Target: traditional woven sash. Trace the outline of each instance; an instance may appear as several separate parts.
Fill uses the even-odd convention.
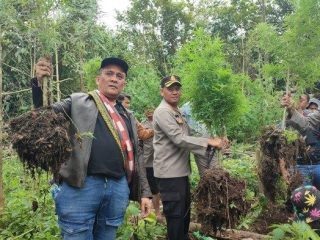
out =
[[[124,159],[124,166],[126,171],[128,183],[131,181],[134,169],[134,158],[133,147],[127,131],[126,126],[124,121],[115,108],[105,96],[97,90],[89,92],[89,93],[93,98],[99,111],[103,118],[106,124],[110,130],[118,145],[120,149]]]

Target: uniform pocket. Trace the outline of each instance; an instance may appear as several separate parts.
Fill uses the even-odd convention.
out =
[[[163,204],[163,210],[164,214],[168,217],[181,217],[181,203],[180,205],[181,197],[179,193],[180,192],[163,192],[161,193],[161,197]]]

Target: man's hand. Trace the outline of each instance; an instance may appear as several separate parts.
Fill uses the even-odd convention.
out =
[[[294,102],[293,102],[291,97],[291,93],[286,94],[283,98],[282,96],[281,102],[281,106],[291,110],[291,108],[292,110],[294,106]]]
[[[35,74],[38,81],[39,86],[41,86],[44,77],[49,77],[51,76],[52,66],[50,60],[45,58],[40,58],[35,67]]]
[[[224,149],[229,147],[229,142],[228,138],[224,137],[222,138],[216,137],[218,138],[210,138],[208,141],[208,145],[209,145],[218,149]]]
[[[148,216],[151,212],[151,206],[152,208],[151,200],[148,198],[141,198],[141,205],[140,203],[141,213],[142,217],[144,217]]]

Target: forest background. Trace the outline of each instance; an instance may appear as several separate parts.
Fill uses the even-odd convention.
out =
[[[252,143],[259,137],[260,131],[265,125],[281,123],[283,111],[279,106],[279,98],[287,89],[295,92],[295,97],[304,92],[319,94],[320,60],[320,2],[316,0],[216,0],[131,0],[128,10],[117,12],[118,28],[111,30],[97,21],[100,11],[96,0],[0,0],[0,143],[0,206],[4,206],[3,180],[2,171],[5,156],[3,149],[7,139],[3,131],[10,119],[32,109],[30,80],[34,75],[34,66],[40,56],[50,56],[53,62],[52,95],[53,101],[59,101],[73,92],[91,90],[95,88],[95,77],[101,59],[108,56],[117,56],[126,59],[130,66],[125,92],[133,96],[132,107],[138,118],[142,121],[144,108],[157,107],[160,101],[159,90],[159,82],[162,77],[171,74],[177,74],[182,78],[183,88],[183,103],[190,100],[195,118],[207,125],[212,134],[218,133],[224,126],[230,139],[238,142]]]

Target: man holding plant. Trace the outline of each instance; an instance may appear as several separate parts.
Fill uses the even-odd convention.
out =
[[[178,76],[173,75],[163,78],[160,84],[160,92],[163,100],[154,112],[153,121],[155,135],[153,143],[154,149],[154,160],[153,164],[154,170],[154,174],[157,179],[161,198],[163,205],[163,211],[166,218],[167,226],[167,233],[169,240],[182,240],[189,239],[188,234],[190,219],[190,186],[188,178],[191,172],[189,156],[190,152],[204,156],[210,152],[212,148],[217,149],[224,148],[228,143],[226,139],[216,138],[207,138],[190,136],[190,130],[178,106],[181,94],[181,89],[182,85]]]
[[[298,160],[297,164],[297,168],[302,175],[303,176],[304,184],[314,185],[318,189],[320,189],[320,125],[320,111],[311,112],[306,116],[305,116],[295,108],[292,98],[290,93],[283,97],[281,101],[281,105],[287,109],[288,113],[287,119],[290,125],[297,130],[298,130],[301,135],[305,137],[305,140],[308,147],[307,152],[307,159],[302,159]]]
[[[55,112],[61,112],[65,114],[72,120],[71,139],[73,145],[72,156],[61,167],[60,171],[61,181],[58,188],[54,192],[53,196],[55,201],[57,215],[62,234],[63,240],[85,240],[90,239],[99,240],[116,239],[116,231],[123,221],[125,212],[129,202],[129,186],[135,167],[139,171],[141,190],[141,206],[142,214],[146,215],[150,212],[151,204],[149,197],[151,196],[143,164],[136,161],[137,147],[138,142],[135,118],[116,100],[125,86],[127,73],[129,66],[124,60],[117,58],[105,58],[101,63],[99,73],[96,78],[97,90],[87,93],[74,93],[64,100],[51,106]],[[42,96],[41,85],[43,78],[51,75],[51,64],[42,60],[36,65],[36,80],[33,80],[33,97],[34,103],[39,103]],[[94,138],[84,137],[80,143],[76,136],[88,132],[93,133]]]

